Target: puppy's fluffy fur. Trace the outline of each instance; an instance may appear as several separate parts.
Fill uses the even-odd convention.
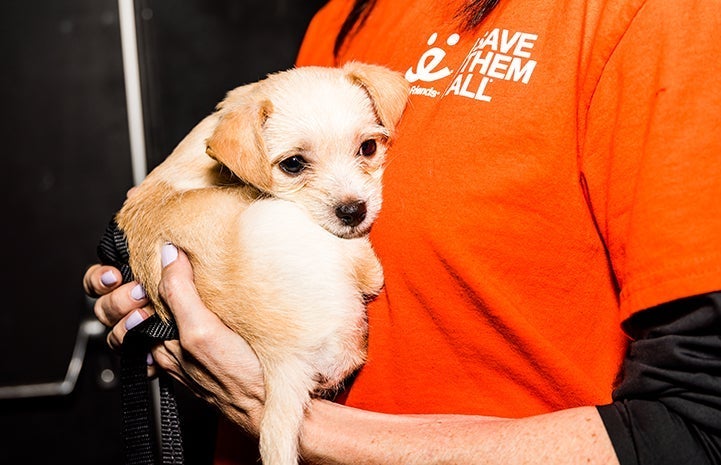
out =
[[[157,292],[161,271],[159,253],[162,243],[171,242],[186,251],[194,268],[196,286],[204,302],[230,327],[246,339],[256,353],[263,367],[267,397],[260,430],[261,457],[266,465],[297,464],[297,436],[305,408],[311,395],[334,389],[364,362],[366,341],[365,298],[378,294],[383,284],[382,269],[366,237],[381,205],[381,176],[387,146],[404,109],[408,93],[407,83],[398,73],[376,66],[350,62],[342,68],[305,67],[274,74],[259,82],[231,90],[215,112],[199,123],[160,166],[153,170],[126,201],[116,219],[128,238],[131,266],[160,316],[170,318]]]

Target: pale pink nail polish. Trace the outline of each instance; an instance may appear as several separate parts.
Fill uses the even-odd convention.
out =
[[[178,251],[176,247],[169,243],[167,243],[162,246],[161,251],[161,263],[163,267],[165,267],[177,259],[178,255]]]
[[[138,283],[131,291],[131,296],[134,300],[138,301],[143,299],[147,297],[146,293],[142,285]]]
[[[113,272],[111,271],[107,271],[101,275],[101,283],[105,286],[111,286],[117,283],[117,279]]]
[[[126,330],[130,330],[138,325],[144,321],[143,316],[139,310],[135,310],[128,318],[125,323]]]

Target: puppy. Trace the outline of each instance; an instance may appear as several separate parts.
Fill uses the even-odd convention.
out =
[[[153,170],[126,201],[116,218],[128,239],[131,266],[159,315],[166,319],[171,316],[158,294],[161,244],[169,241],[187,252],[194,269],[196,286],[204,303],[253,347],[263,368],[266,391],[266,404],[260,427],[260,454],[265,465],[296,465],[298,458],[298,431],[310,397],[338,389],[344,380],[365,361],[366,335],[365,302],[379,293],[383,283],[382,269],[366,237],[381,207],[381,177],[387,148],[407,102],[408,84],[400,74],[378,66],[351,62],[342,68],[302,67],[274,74],[261,81],[231,90],[213,113],[198,124],[160,166]]]

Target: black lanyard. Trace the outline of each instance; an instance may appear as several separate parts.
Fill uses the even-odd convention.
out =
[[[147,357],[151,347],[162,340],[178,339],[178,333],[174,322],[164,323],[157,315],[153,315],[126,333],[121,352],[121,370],[120,375],[122,411],[122,430],[126,465],[184,465],[183,448],[179,414],[171,379],[167,374],[161,373],[158,378],[160,393],[160,417],[158,426],[154,413],[150,382],[147,375]],[[109,224],[97,248],[97,254],[102,263],[117,267],[121,272],[124,282],[133,281],[133,275],[128,262],[129,254],[125,236],[113,219]],[[160,432],[159,438],[157,432],[159,428]]]

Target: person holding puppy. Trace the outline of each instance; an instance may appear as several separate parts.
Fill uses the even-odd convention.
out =
[[[304,423],[300,450],[308,463],[547,463],[638,464],[721,463],[721,206],[721,61],[714,59],[721,36],[721,18],[715,1],[684,0],[450,1],[331,0],[310,24],[297,65],[338,65],[353,60],[380,64],[404,73],[412,93],[384,172],[384,207],[370,235],[385,270],[385,291],[369,305],[369,360],[339,401],[313,400]],[[249,346],[205,308],[194,289],[192,270],[183,252],[166,245],[161,292],[176,317],[181,341],[167,342],[154,351],[155,362],[214,405],[250,435],[256,434],[264,397],[259,366]],[[120,286],[118,270],[95,264],[85,275],[86,292],[97,295],[96,315],[111,327],[110,344],[118,347],[127,329],[148,316],[143,295],[132,283]]]

